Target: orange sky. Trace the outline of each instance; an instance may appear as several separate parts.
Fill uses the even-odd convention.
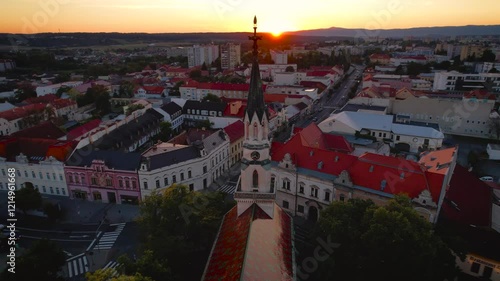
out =
[[[483,0],[479,1],[461,0],[436,0],[432,1],[398,0],[310,0],[301,2],[276,0],[150,0],[146,1],[132,0],[2,0],[2,16],[0,20],[0,32],[15,33],[64,32],[147,32],[151,33],[174,32],[218,32],[247,31],[251,30],[253,15],[257,15],[259,23],[259,32],[275,32],[332,27],[382,29],[433,26],[468,25],[468,24],[485,25],[500,24],[498,13],[500,9],[500,0]]]

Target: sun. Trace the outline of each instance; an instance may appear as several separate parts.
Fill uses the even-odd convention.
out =
[[[272,31],[271,33],[274,37],[278,37],[284,32],[280,31]]]

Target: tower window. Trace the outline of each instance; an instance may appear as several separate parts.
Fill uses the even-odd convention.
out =
[[[254,130],[253,134],[254,140],[257,140],[258,138],[258,132],[257,123],[254,123]]]
[[[254,170],[252,178],[252,185],[255,189],[256,188],[258,187],[258,172],[255,170]]]

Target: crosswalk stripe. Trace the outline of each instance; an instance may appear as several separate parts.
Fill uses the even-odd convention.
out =
[[[72,260],[73,269],[75,274],[74,274],[75,276],[78,275],[77,262],[75,259],[73,262]]]
[[[68,268],[68,274],[70,278],[74,275],[73,274],[71,263],[69,263],[67,264]]]
[[[226,184],[218,188],[218,192],[219,191],[230,194],[234,194],[236,187],[236,185],[230,185]]]
[[[80,259],[78,260],[79,268],[79,272],[83,272],[83,263],[82,259]]]

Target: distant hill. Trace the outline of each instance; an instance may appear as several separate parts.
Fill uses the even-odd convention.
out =
[[[366,36],[373,37],[378,36],[388,38],[400,38],[408,36],[419,37],[434,37],[434,38],[450,36],[464,36],[477,35],[481,36],[494,35],[500,36],[500,25],[470,25],[466,26],[457,26],[435,27],[423,27],[403,29],[391,29],[377,30],[357,29],[353,29],[333,27],[324,29],[305,30],[301,31],[289,32],[287,34],[306,36],[340,37],[362,37]]]

